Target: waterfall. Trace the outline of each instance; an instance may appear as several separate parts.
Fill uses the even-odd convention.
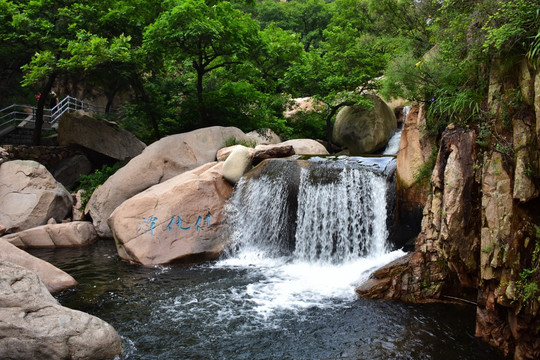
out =
[[[382,154],[385,155],[396,155],[399,149],[399,147],[401,136],[403,125],[409,112],[410,108],[410,106],[405,106],[403,109],[403,113],[401,119],[401,127],[398,127],[394,133],[389,140],[387,145],[385,149],[383,150]]]
[[[387,218],[392,209],[387,208],[387,194],[393,183],[387,178],[396,161],[391,157],[355,158],[317,158],[301,161],[273,160],[259,176],[241,180],[237,185],[236,190],[228,209],[236,252],[247,249],[258,252],[261,257],[289,256],[310,262],[340,263],[366,256],[380,256],[387,251]]]

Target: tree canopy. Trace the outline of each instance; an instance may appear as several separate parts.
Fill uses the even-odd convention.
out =
[[[510,61],[518,55],[528,57],[531,64],[537,66],[540,49],[540,0],[448,0],[345,0],[235,1],[213,0],[126,0],[122,1],[50,0],[15,1],[0,0],[0,72],[3,107],[15,101],[33,101],[36,91],[46,95],[61,82],[83,82],[85,86],[102,89],[110,109],[118,91],[128,91],[132,100],[123,105],[123,125],[148,142],[168,134],[210,125],[235,125],[246,131],[268,126],[285,137],[309,136],[323,138],[330,133],[335,114],[342,106],[352,104],[370,106],[363,98],[367,91],[375,91],[389,98],[399,96],[424,103],[428,109],[431,129],[436,133],[451,121],[466,123],[482,121],[482,99],[487,91],[488,73],[491,59],[498,57]],[[284,111],[291,97],[310,96],[326,104],[303,120],[284,118]],[[38,119],[43,116],[46,99],[44,95],[38,105]],[[34,140],[39,142],[39,131]]]

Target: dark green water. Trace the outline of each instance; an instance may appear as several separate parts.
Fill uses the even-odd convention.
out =
[[[401,303],[361,300],[348,296],[329,296],[312,301],[308,290],[297,296],[284,299],[279,288],[292,280],[281,274],[284,268],[275,265],[259,266],[235,266],[224,262],[195,266],[146,267],[132,266],[118,259],[113,242],[104,240],[88,247],[75,249],[31,250],[32,254],[52,263],[75,277],[80,286],[56,296],[63,305],[96,315],[114,326],[124,341],[124,359],[446,359],[503,359],[500,353],[474,337],[474,307],[436,304],[415,306]]]

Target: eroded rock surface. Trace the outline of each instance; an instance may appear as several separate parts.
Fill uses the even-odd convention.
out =
[[[223,162],[218,163],[209,163],[191,171],[186,172],[160,184],[156,185],[126,201],[114,211],[109,220],[109,224],[113,232],[120,257],[134,263],[147,265],[164,264],[176,261],[189,262],[217,258],[227,244],[228,239],[226,235],[224,206],[226,201],[232,194],[232,186],[223,179],[221,172]]]
[[[120,161],[131,159],[140,154],[146,146],[132,134],[125,130],[121,129],[115,124],[105,120],[92,117],[91,114],[79,110],[73,113],[67,113],[62,116],[59,121],[58,134],[58,141],[61,146],[72,145],[78,145]]]
[[[54,178],[44,166],[34,161],[15,160],[6,162],[0,165],[0,221],[6,228],[6,232],[11,233],[46,224],[51,217],[60,223],[71,210],[72,198],[63,185],[58,182]]]
[[[72,247],[88,245],[96,241],[99,238],[91,222],[79,221],[66,223],[45,225],[37,227],[13,234],[7,235],[1,238],[20,248],[36,248],[59,247]]]
[[[77,285],[75,279],[63,271],[44,261],[31,255],[12,244],[0,238],[0,261],[6,261],[23,267],[30,270],[39,276],[41,280],[46,286],[48,290],[52,293],[58,292]]]
[[[52,296],[36,274],[24,268],[0,259],[0,359],[86,359],[111,359],[122,353],[122,344],[119,335],[110,325],[98,318],[82,312],[69,309],[61,306]]]
[[[107,220],[114,210],[126,200],[152,186],[163,182],[173,177],[215,160],[217,151],[222,148],[228,138],[233,137],[240,140],[245,138],[245,134],[237,128],[218,126],[200,129],[190,132],[166,137],[152,144],[145,149],[142,154],[136,157],[110,177],[105,183],[96,189],[88,203],[85,212],[90,215],[99,237],[112,237],[112,232],[107,224]]]
[[[414,103],[406,117],[401,136],[397,158],[396,181],[396,198],[397,218],[401,229],[399,241],[404,242],[419,233],[423,210],[426,203],[430,186],[429,181],[424,181],[419,178],[422,167],[429,166],[432,157],[433,150],[437,151],[433,137],[429,136],[426,127],[426,119],[424,110],[419,104]]]

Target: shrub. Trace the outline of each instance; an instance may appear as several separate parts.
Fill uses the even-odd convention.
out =
[[[122,167],[122,163],[117,163],[111,167],[104,164],[101,169],[97,169],[94,173],[87,175],[80,175],[80,183],[75,191],[82,190],[86,191],[81,195],[81,208],[85,207],[95,189],[100,185],[101,185],[112,175],[119,169]]]

